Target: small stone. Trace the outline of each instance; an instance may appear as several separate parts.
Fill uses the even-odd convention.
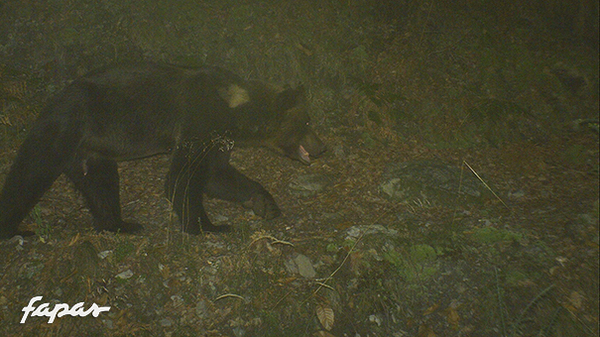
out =
[[[115,277],[119,279],[123,279],[123,280],[131,278],[134,274],[130,269],[129,269],[125,271],[116,275]]]
[[[298,274],[303,277],[308,278],[312,278],[316,277],[316,272],[314,268],[310,259],[306,256],[302,254],[299,254],[294,257],[289,259],[284,263],[289,273]]]
[[[168,327],[172,326],[173,323],[172,322],[169,318],[162,318],[161,320],[160,318],[159,324],[163,327]]]
[[[196,315],[200,318],[205,318],[207,314],[207,307],[206,302],[207,301],[202,300],[198,301],[195,309]]]
[[[289,184],[290,192],[295,195],[303,197],[307,197],[312,196],[316,194],[321,191],[329,184],[330,180],[326,175],[320,174],[307,174],[305,175],[301,175],[297,177]]]

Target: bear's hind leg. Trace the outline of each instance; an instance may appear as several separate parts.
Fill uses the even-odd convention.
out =
[[[18,234],[23,235],[32,235],[32,232],[23,232],[18,230],[19,225],[63,171],[74,155],[74,151],[80,139],[80,133],[76,128],[66,127],[52,121],[41,120],[34,126],[22,145],[5,181],[4,186],[0,194],[0,239],[6,239]]]
[[[98,231],[106,231],[126,233],[132,233],[140,231],[143,227],[138,224],[123,221],[121,217],[121,210],[119,192],[119,178],[116,161],[105,159],[95,159],[91,158],[86,160],[75,160],[71,166],[65,171],[66,174],[76,187],[82,194],[93,216],[95,226]]]

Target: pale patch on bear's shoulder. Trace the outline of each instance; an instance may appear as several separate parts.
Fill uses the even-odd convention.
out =
[[[227,103],[230,108],[234,108],[244,104],[250,101],[250,97],[247,90],[241,87],[236,84],[232,84],[227,87],[218,89],[221,96]]]

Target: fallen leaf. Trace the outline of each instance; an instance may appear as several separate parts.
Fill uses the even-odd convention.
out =
[[[568,299],[571,305],[578,311],[582,308],[584,297],[583,295],[576,291],[572,291]]]
[[[417,335],[419,337],[436,337],[436,335],[432,329],[428,326],[423,324],[423,325],[420,326]]]
[[[334,312],[332,308],[321,306],[323,305],[317,305],[316,309],[316,313],[319,320],[322,326],[327,330],[331,330],[333,326],[334,322]]]
[[[424,316],[429,315],[436,311],[439,307],[439,302],[435,304],[426,309],[423,314]]]
[[[445,315],[448,322],[452,327],[454,330],[458,329],[458,326],[460,319],[458,312],[451,306],[444,310],[444,315]]]

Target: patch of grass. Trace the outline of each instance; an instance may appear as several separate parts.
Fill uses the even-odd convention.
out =
[[[425,244],[417,244],[409,247],[407,253],[403,254],[396,250],[389,250],[382,253],[383,259],[396,267],[396,271],[406,282],[411,283],[427,279],[434,275],[438,269],[434,262],[436,261],[438,254],[434,248]]]
[[[514,269],[509,269],[509,270],[505,272],[505,280],[508,285],[513,286],[519,285],[519,283],[521,283],[529,279],[529,276],[524,272],[520,270]]]
[[[518,242],[524,239],[522,234],[503,229],[499,229],[492,227],[483,227],[474,229],[472,237],[475,241],[482,243],[491,245],[499,242],[516,241]]]
[[[135,252],[136,248],[133,242],[129,240],[126,239],[122,241],[115,247],[113,254],[114,260],[115,263],[119,263],[123,261]]]
[[[43,242],[50,240],[52,231],[51,227],[49,223],[43,221],[40,206],[36,205],[32,210],[30,214],[33,219],[36,226],[35,233],[40,239]]]

